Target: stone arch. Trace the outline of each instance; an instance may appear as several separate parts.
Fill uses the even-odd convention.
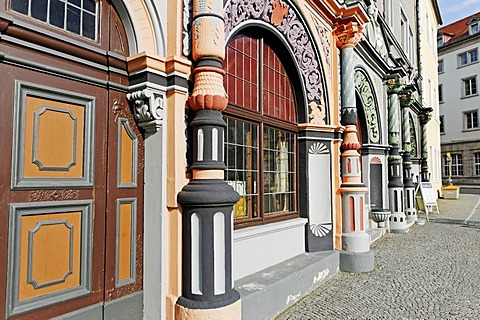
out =
[[[364,70],[359,68],[355,70],[354,77],[357,96],[360,100],[358,105],[362,106],[365,117],[366,127],[368,139],[367,143],[371,143],[380,144],[382,140],[381,133],[381,127],[379,114],[378,107],[378,102],[376,98],[370,78]]]
[[[166,55],[166,36],[165,32],[166,20],[166,10],[160,12],[159,8],[166,7],[166,1],[164,0],[157,2],[150,0],[135,0],[131,1],[123,0],[112,0],[112,3],[117,10],[126,30],[127,36],[129,42],[131,55],[145,51],[149,54],[157,55],[162,57]]]
[[[251,26],[261,27],[275,34],[284,44],[294,63],[300,78],[303,96],[303,102],[299,104],[298,117],[298,122],[309,122],[317,124],[329,124],[329,109],[325,95],[325,76],[321,58],[312,35],[304,19],[297,8],[290,1],[270,0],[251,3],[238,0],[231,0],[226,2],[225,9],[225,28],[226,42],[245,28]]]

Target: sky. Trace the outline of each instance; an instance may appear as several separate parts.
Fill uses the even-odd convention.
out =
[[[440,8],[440,11],[443,23],[442,26],[445,26],[451,23],[461,19],[474,13],[480,12],[480,0],[437,0]]]

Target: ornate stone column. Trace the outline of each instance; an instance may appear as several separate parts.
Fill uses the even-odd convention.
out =
[[[421,127],[421,179],[422,182],[428,182],[430,177],[429,176],[428,159],[428,155],[427,132],[427,124],[431,119],[431,108],[421,110],[423,111],[419,116],[420,123]]]
[[[389,143],[391,147],[389,157],[388,156],[389,163],[388,184],[390,209],[392,213],[390,217],[390,229],[392,232],[403,233],[409,232],[404,211],[403,182],[402,184],[401,174],[402,158],[399,152],[400,136],[399,99],[398,94],[403,88],[400,78],[388,80],[387,91],[389,95],[388,118],[388,124],[389,128],[388,137]]]
[[[409,110],[414,100],[412,96],[412,90],[403,92],[400,100],[402,108],[402,136],[404,153],[403,154],[403,179],[405,202],[404,200],[405,208],[405,213],[408,221],[417,221],[417,214],[414,200],[415,194],[415,188],[412,177],[412,170],[410,132]]]
[[[342,171],[342,182],[340,189],[342,200],[342,250],[340,254],[340,269],[349,272],[366,272],[374,269],[374,254],[370,247],[370,238],[366,231],[364,223],[364,216],[365,196],[368,190],[361,180],[361,174],[360,155],[358,151],[361,147],[357,137],[357,114],[355,96],[353,60],[354,47],[362,38],[362,27],[354,22],[338,26],[334,31],[337,41],[337,46],[341,48],[341,99],[342,103],[341,110],[341,124],[345,126],[341,157]]]
[[[178,195],[178,202],[183,206],[182,219],[182,262],[183,266],[182,283],[182,296],[177,300],[176,316],[180,319],[240,319],[240,294],[233,288],[232,267],[232,259],[233,205],[239,200],[239,195],[224,180],[224,135],[226,124],[220,112],[226,108],[228,100],[223,84],[224,73],[222,66],[225,50],[224,37],[223,2],[219,0],[194,0],[193,7],[192,38],[192,56],[196,63],[193,73],[195,77],[193,91],[188,103],[195,112],[195,116],[191,124],[193,133],[192,179]]]

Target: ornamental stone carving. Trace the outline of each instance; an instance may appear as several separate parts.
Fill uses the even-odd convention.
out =
[[[228,36],[235,27],[249,20],[260,20],[276,28],[284,38],[293,52],[294,58],[301,73],[301,77],[307,94],[307,103],[314,101],[318,104],[327,105],[323,98],[323,89],[321,64],[319,64],[320,58],[315,50],[311,36],[299,14],[292,5],[280,0],[254,0],[250,1],[232,0],[226,3],[225,12],[225,34]],[[286,8],[286,13],[283,13],[283,21],[278,18]]]
[[[139,127],[144,128],[148,132],[154,132],[158,131],[164,116],[164,100],[163,95],[159,93],[155,93],[149,89],[145,89],[127,94],[127,100],[131,102],[133,106],[134,115]]]
[[[313,101],[309,103],[310,113],[309,112],[310,123],[312,124],[325,125],[325,119],[326,115],[325,110],[325,106],[317,104],[317,103]]]
[[[365,114],[368,134],[369,140],[373,143],[378,143],[380,138],[380,133],[377,110],[373,93],[373,90],[365,74],[361,71],[357,70],[354,75],[356,89],[359,94],[364,110]]]
[[[204,109],[217,110],[221,111],[226,108],[228,101],[228,97],[223,86],[223,78],[225,73],[222,69],[211,67],[197,67],[194,71],[195,80],[194,81],[194,88],[192,94],[188,100],[192,109],[196,111]]]
[[[337,42],[337,46],[343,49],[349,47],[355,47],[358,43],[364,39],[362,34],[363,28],[362,26],[355,22],[349,22],[349,23],[337,26],[334,31],[336,38]]]

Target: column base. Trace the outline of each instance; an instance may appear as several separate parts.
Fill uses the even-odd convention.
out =
[[[415,208],[409,209],[407,208],[405,213],[408,221],[417,221],[417,212]]]
[[[360,273],[373,271],[375,266],[374,263],[374,251],[370,250],[366,252],[350,252],[342,250],[340,253],[340,270],[345,272],[356,273]]]
[[[185,320],[208,320],[212,319],[221,320],[241,320],[241,300],[237,300],[236,302],[227,306],[217,308],[207,309],[190,309],[181,305],[177,303],[175,307],[175,318]]]
[[[389,219],[390,223],[390,232],[395,233],[407,233],[409,230],[407,223],[405,214],[401,213],[392,213],[392,214]]]

